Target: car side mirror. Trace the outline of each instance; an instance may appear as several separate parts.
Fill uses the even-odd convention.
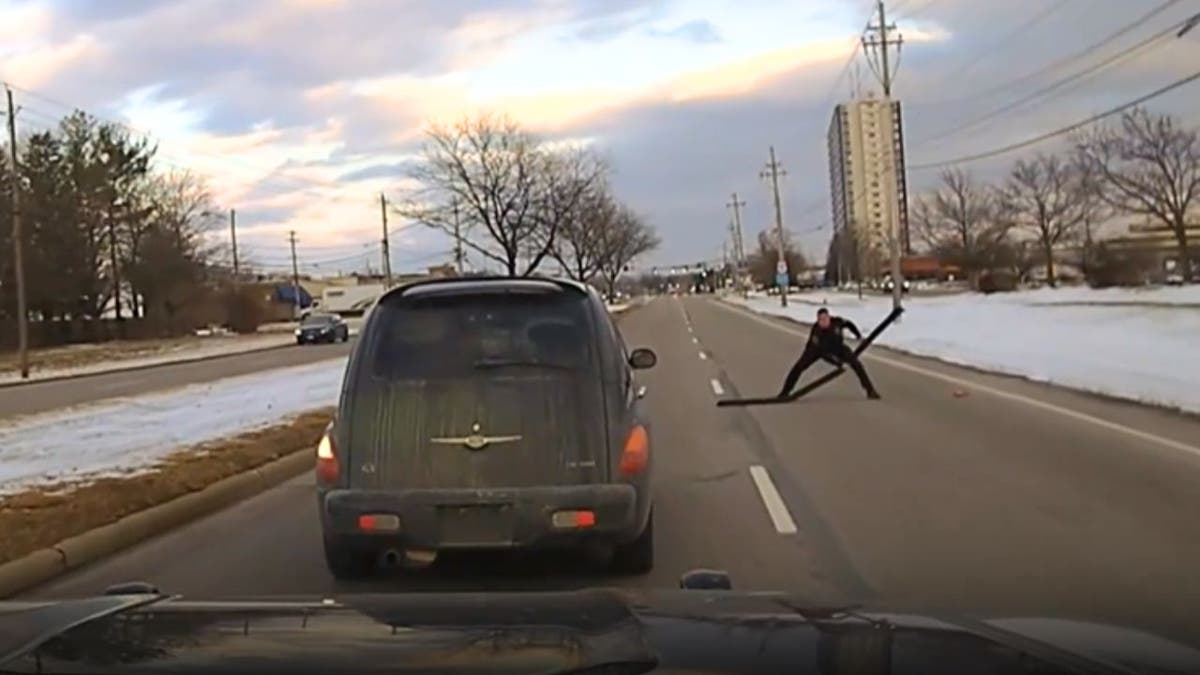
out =
[[[657,362],[657,356],[652,350],[644,348],[638,348],[633,351],[629,358],[629,364],[635,369],[646,369],[653,368]]]

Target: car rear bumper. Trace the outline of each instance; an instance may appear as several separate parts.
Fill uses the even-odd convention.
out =
[[[549,548],[594,543],[623,543],[634,539],[640,532],[638,492],[631,484],[601,484],[575,486],[485,490],[463,489],[419,489],[399,491],[332,490],[320,495],[323,526],[326,534],[381,546],[419,548],[439,550],[477,549]],[[388,513],[399,517],[399,530],[390,532],[366,532],[359,526],[359,516]],[[594,513],[594,524],[587,526],[556,526],[553,520],[554,512],[584,510]]]

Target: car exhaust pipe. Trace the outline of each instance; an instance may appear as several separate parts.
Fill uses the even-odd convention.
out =
[[[401,553],[397,550],[393,548],[389,548],[384,551],[381,557],[381,567],[386,568],[394,568],[399,566],[401,559]]]

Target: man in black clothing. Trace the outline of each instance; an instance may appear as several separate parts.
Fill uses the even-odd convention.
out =
[[[831,315],[825,307],[817,311],[817,320],[813,327],[803,353],[791,368],[779,395],[780,399],[788,396],[804,371],[819,359],[824,360],[835,366],[849,365],[858,378],[869,399],[879,399],[879,395],[857,356],[843,341],[842,330],[849,330],[858,339],[862,339],[862,334],[856,325],[848,319]]]

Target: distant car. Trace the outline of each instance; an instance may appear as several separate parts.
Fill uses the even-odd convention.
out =
[[[883,290],[890,293],[895,289],[895,283],[890,277],[884,280],[882,287]],[[905,278],[902,282],[902,293],[908,293],[911,289],[911,283]]]
[[[349,340],[349,327],[341,317],[331,314],[308,314],[301,322],[295,333],[297,344],[325,343],[344,342]]]
[[[316,483],[326,563],[335,577],[348,580],[370,574],[378,565],[429,565],[440,551],[496,550],[595,547],[612,553],[611,567],[626,573],[645,573],[653,566],[652,444],[633,370],[654,367],[657,356],[647,348],[628,351],[601,297],[589,287],[569,281],[498,278],[463,278],[423,281],[391,290],[378,300],[349,359],[338,410],[317,448]]]

